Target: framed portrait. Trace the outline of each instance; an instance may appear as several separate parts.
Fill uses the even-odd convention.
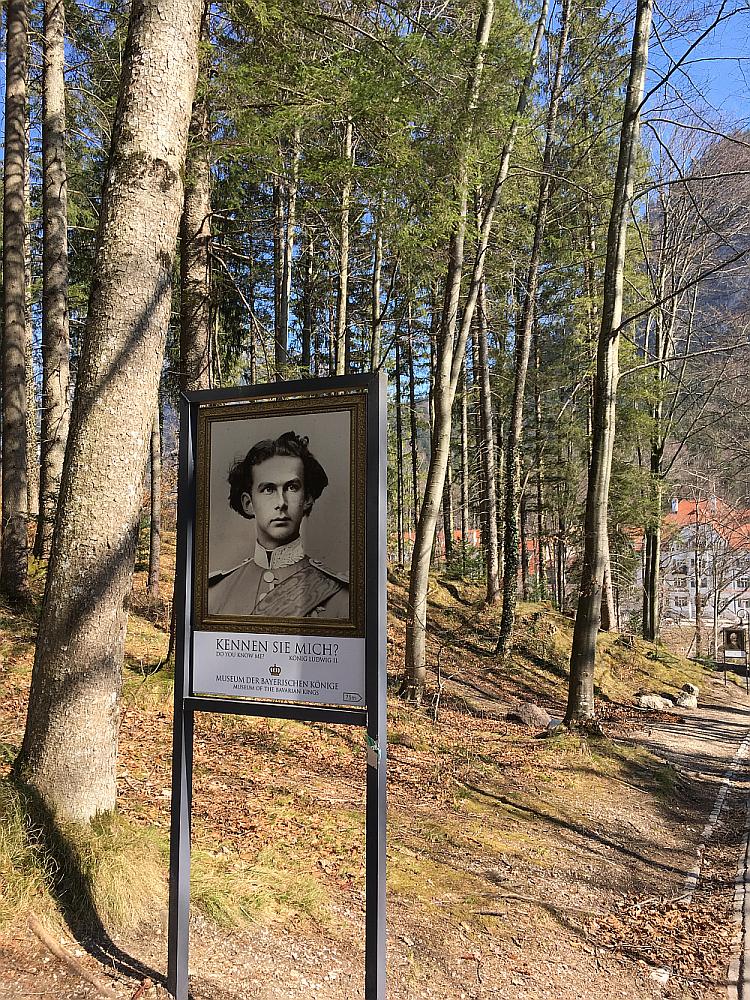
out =
[[[191,394],[187,404],[191,412],[193,466],[191,656],[190,685],[193,696],[337,706],[356,709],[366,707],[366,654],[382,627],[370,621],[381,589],[381,540],[384,536],[385,428],[384,382],[376,376],[351,376]]]
[[[723,629],[723,644],[725,653],[728,657],[735,656],[744,656],[746,651],[746,633],[743,627],[736,626],[728,626]]]
[[[365,400],[363,394],[352,394],[286,400],[272,399],[201,408],[198,420],[195,628],[242,632],[298,633],[302,621],[306,632],[345,636],[363,634],[365,478]]]

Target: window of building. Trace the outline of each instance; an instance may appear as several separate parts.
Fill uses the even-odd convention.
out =
[[[689,598],[685,595],[677,595],[674,599],[674,607],[687,607],[689,603]]]

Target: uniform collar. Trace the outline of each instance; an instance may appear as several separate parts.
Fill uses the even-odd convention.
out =
[[[282,569],[293,565],[303,559],[305,555],[303,543],[301,537],[297,537],[292,542],[269,551],[256,542],[253,560],[256,565],[263,569]]]

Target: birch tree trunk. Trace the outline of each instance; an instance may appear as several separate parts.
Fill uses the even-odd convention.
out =
[[[525,390],[535,316],[542,246],[552,189],[552,169],[558,112],[563,89],[562,82],[570,19],[570,0],[563,1],[553,83],[547,117],[545,145],[542,172],[540,180],[534,234],[521,316],[515,348],[514,383],[513,394],[505,443],[506,452],[504,550],[503,604],[496,654],[505,658],[511,651],[517,599],[519,556],[520,455],[523,432],[523,417]]]
[[[639,137],[639,113],[644,90],[654,0],[637,0],[637,5],[628,84],[625,100],[613,199],[607,241],[603,303],[597,349],[592,427],[591,460],[585,510],[582,573],[571,655],[568,699],[565,720],[567,726],[594,717],[594,696],[593,685],[597,635],[599,628],[608,525],[608,500],[614,442],[620,327],[622,319],[626,239],[634,185],[634,169]]]
[[[27,490],[26,359],[25,173],[26,155],[26,83],[28,59],[28,0],[7,0],[7,34],[3,216],[3,300],[4,322],[2,338],[2,536],[0,559],[0,588],[13,600],[24,599],[28,588]]]
[[[197,70],[202,0],[133,0],[110,156],[104,183],[94,271],[34,667],[25,735],[15,769],[60,820],[83,822],[114,807],[116,794],[115,769],[127,599],[130,591],[142,476],[152,424],[171,304],[171,282],[176,239],[183,202],[182,176]]]

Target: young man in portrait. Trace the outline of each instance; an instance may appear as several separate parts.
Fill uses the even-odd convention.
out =
[[[243,517],[255,521],[255,548],[253,556],[230,570],[210,575],[208,586],[208,611],[210,615],[243,616],[261,616],[271,618],[297,618],[314,617],[340,619],[349,617],[349,578],[306,556],[300,532],[303,519],[309,516],[316,501],[329,483],[323,468],[308,448],[308,439],[290,430],[276,438],[263,440],[254,445],[243,459],[232,466],[228,475],[230,508]]]

